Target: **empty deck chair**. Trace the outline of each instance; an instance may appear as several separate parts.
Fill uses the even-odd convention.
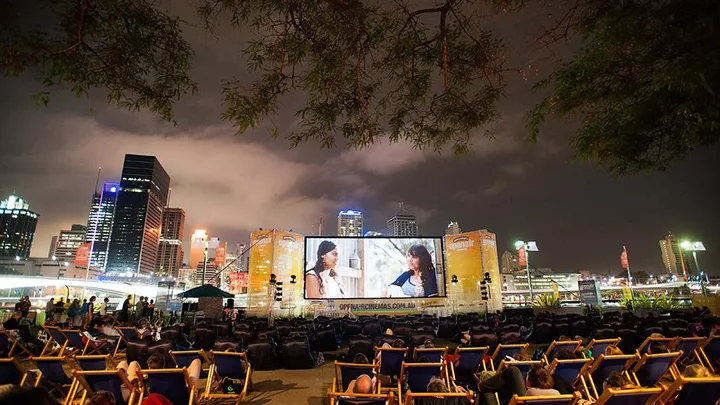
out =
[[[591,352],[594,358],[598,358],[600,355],[605,354],[608,347],[616,347],[620,342],[622,338],[615,338],[613,339],[594,339],[587,345],[587,350]]]
[[[82,393],[78,404],[84,404],[88,398],[98,391],[107,391],[113,393],[117,405],[132,405],[136,404],[135,399],[137,395],[137,390],[134,382],[129,381],[126,374],[123,370],[102,370],[84,371],[76,370],[72,372],[76,382],[74,390],[69,395],[66,404],[76,398],[78,393]],[[129,391],[129,395],[126,401],[123,397],[123,386]]]
[[[663,392],[657,402],[659,404],[669,403],[675,397],[673,405],[715,405],[720,397],[720,377],[694,378],[689,378],[681,376],[675,380],[671,386]]]
[[[670,372],[676,379],[678,376],[673,369],[674,364],[683,352],[670,352],[672,353],[648,354],[643,355],[632,370],[631,375],[639,386],[651,387],[657,384],[666,372]]]
[[[339,392],[330,392],[329,390],[328,395],[330,405],[393,405],[394,401],[394,395],[392,391],[382,394],[362,394]]]
[[[510,358],[517,354],[526,352],[530,344],[526,343],[524,344],[499,344],[491,357],[491,367],[493,371],[497,370],[499,366],[501,361]]]
[[[720,372],[718,368],[717,362],[720,357],[720,335],[712,335],[706,339],[697,350],[700,358],[702,359],[702,363],[713,373]]]
[[[629,372],[630,368],[639,360],[640,356],[636,354],[630,355],[605,355],[603,354],[596,358],[588,370],[588,374],[591,378],[587,381],[591,386],[592,393],[593,398],[598,398],[603,389],[603,383],[612,371],[624,372],[628,378],[632,379]]]
[[[120,355],[125,353],[125,348],[120,347],[124,344],[127,348],[128,341],[132,339],[142,339],[142,335],[137,328],[133,327],[115,327],[115,330],[119,333],[119,337],[117,340],[113,354],[113,357],[116,358]]]
[[[372,377],[379,372],[379,366],[376,364],[366,364],[344,363],[335,361],[335,375],[332,386],[332,392],[347,392],[350,382],[365,374]],[[377,387],[375,387],[375,391],[377,391]]]
[[[247,359],[245,353],[225,352],[215,352],[211,351],[210,353],[213,363],[210,367],[209,375],[207,379],[204,397],[206,399],[224,398],[225,399],[235,399],[237,404],[245,398],[249,385],[251,385],[251,366]],[[243,387],[240,392],[230,393],[216,392],[221,386],[221,380],[225,377],[243,381]]]
[[[47,334],[48,337],[47,342],[41,352],[40,357],[47,356],[62,356],[64,353],[69,342],[68,342],[67,338],[58,327],[50,326],[43,326],[43,328]]]
[[[445,348],[415,348],[414,351],[414,356],[413,356],[416,361],[422,357],[426,358],[431,362],[443,362],[447,354],[448,348],[444,347]]]
[[[679,337],[675,342],[671,348],[670,347],[671,351],[682,351],[682,356],[678,359],[677,363],[685,364],[689,364],[695,355],[699,360],[697,350],[703,343],[707,339],[704,337]],[[702,363],[702,360],[699,361]]]
[[[639,405],[654,404],[662,391],[660,388],[649,388],[625,389],[607,388],[594,404],[595,405]]]
[[[516,394],[510,399],[509,405],[529,404],[530,405],[571,405],[577,402],[578,398],[577,394],[552,396],[519,396]]]
[[[50,388],[49,393],[57,392],[61,397],[66,398],[74,386],[74,380],[67,375],[63,367],[65,359],[64,357],[34,357],[30,359],[36,363],[38,371],[35,381],[34,386],[37,387],[44,384]]]
[[[23,372],[20,366],[15,358],[6,358],[4,359],[0,359],[0,385],[17,385],[21,387],[24,386],[27,380],[27,373]]]
[[[83,356],[75,356],[74,360],[81,371],[98,371],[107,370],[107,365],[108,361],[113,364],[111,357],[108,355],[85,355]]]
[[[174,368],[172,369],[162,369],[142,370],[138,371],[141,387],[139,397],[137,403],[142,403],[146,392],[159,394],[165,397],[174,405],[194,405],[197,401],[197,390],[191,381],[186,368]]]
[[[8,358],[14,357],[18,351],[30,357],[34,354],[29,350],[20,342],[11,335],[4,331],[0,331],[0,351],[5,352],[5,356]]]

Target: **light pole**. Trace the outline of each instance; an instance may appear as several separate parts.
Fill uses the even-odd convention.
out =
[[[692,252],[693,259],[701,282],[701,287],[704,295],[708,295],[705,289],[705,284],[708,280],[707,279],[707,275],[702,271],[700,269],[697,257],[697,251],[707,251],[703,243],[699,241],[693,242],[688,241],[684,241],[680,243],[681,249]],[[684,260],[681,253],[681,260],[685,261]]]
[[[515,247],[518,252],[522,250],[524,251],[526,264],[526,272],[528,283],[530,298],[531,306],[534,302],[534,296],[531,279],[530,270],[529,252],[535,252],[539,251],[539,250],[535,241],[531,241],[525,242],[520,240],[520,241],[515,242]]]

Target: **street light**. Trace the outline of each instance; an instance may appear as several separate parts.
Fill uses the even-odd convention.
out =
[[[687,241],[683,241],[680,245],[683,250],[687,251],[691,251],[693,256],[697,272],[700,273],[700,268],[698,263],[697,254],[698,251],[707,251],[703,243],[699,241],[693,242]]]
[[[534,301],[534,297],[531,279],[530,272],[529,252],[535,252],[539,251],[539,250],[535,241],[531,241],[525,242],[520,240],[515,242],[515,246],[516,250],[521,251],[519,250],[524,249],[526,265],[526,271],[528,282],[531,306]]]

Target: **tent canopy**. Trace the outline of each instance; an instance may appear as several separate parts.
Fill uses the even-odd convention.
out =
[[[196,298],[209,297],[230,298],[234,298],[234,295],[229,293],[209,284],[207,284],[200,286],[196,287],[178,294],[177,296],[181,298]]]

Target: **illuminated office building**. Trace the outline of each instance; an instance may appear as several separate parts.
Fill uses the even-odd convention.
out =
[[[87,224],[87,229],[85,238],[85,242],[90,244],[90,266],[102,270],[106,268],[108,248],[112,230],[116,203],[120,187],[119,183],[105,183],[100,191],[95,192],[93,198]]]
[[[182,265],[184,256],[183,247],[185,216],[185,211],[181,208],[165,208],[163,215],[163,221],[159,246],[157,264],[159,274],[177,277],[179,270]]]
[[[403,208],[403,204],[402,201],[399,205],[399,209],[394,216],[387,221],[388,236],[406,237],[414,237],[418,236],[418,228],[416,220],[416,217]]]
[[[337,235],[342,236],[363,236],[363,215],[361,211],[349,210],[345,210],[338,213],[337,224]]]
[[[29,257],[38,220],[39,215],[29,209],[29,204],[22,198],[12,194],[7,199],[0,202],[0,257],[24,259]]]
[[[78,249],[85,242],[87,229],[85,225],[73,224],[70,230],[62,230],[58,236],[56,241],[55,248],[51,256],[55,256],[57,260],[74,261]]]

